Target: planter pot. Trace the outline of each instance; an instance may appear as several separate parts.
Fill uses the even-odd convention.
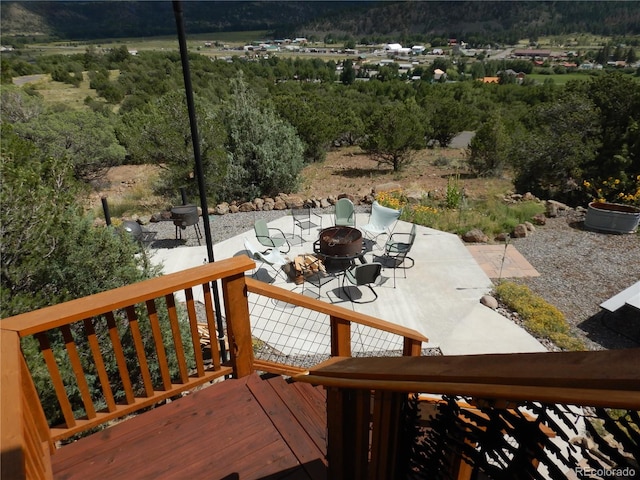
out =
[[[590,202],[584,222],[586,228],[615,233],[633,233],[637,230],[640,220],[640,209],[632,206],[602,202]]]

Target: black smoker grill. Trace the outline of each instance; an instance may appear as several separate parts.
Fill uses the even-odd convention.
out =
[[[186,229],[187,226],[193,225],[195,230],[199,246],[202,236],[199,225],[199,217],[197,207],[194,205],[182,205],[171,208],[171,218],[175,226],[175,240],[182,239],[181,231]]]

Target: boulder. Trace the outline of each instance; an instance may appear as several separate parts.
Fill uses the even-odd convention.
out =
[[[238,207],[238,211],[243,212],[251,212],[256,210],[256,209],[255,205],[251,202],[244,202]]]
[[[488,242],[488,238],[486,234],[479,229],[472,229],[461,236],[463,240],[468,243],[484,243]]]
[[[498,302],[493,296],[489,295],[483,295],[480,300],[480,303],[494,310],[498,308]]]
[[[546,223],[546,216],[543,214],[537,214],[532,218],[533,224],[540,226],[544,226]]]
[[[276,198],[273,208],[275,210],[285,210],[287,209],[287,205],[285,202],[285,201],[280,198]]]
[[[337,198],[340,199],[344,198],[348,198],[354,205],[357,203],[357,200],[354,195],[346,193],[341,193],[343,194],[339,194]]]
[[[406,197],[409,204],[420,204],[423,199],[428,197],[428,192],[423,190],[412,190],[405,192],[405,197]]]
[[[299,196],[290,195],[285,199],[284,200],[287,209],[297,208],[301,208],[303,207],[305,203],[303,198]]]
[[[528,232],[527,226],[524,224],[518,224],[514,229],[512,233],[512,237],[515,238],[524,238],[527,236]]]
[[[228,213],[230,213],[230,206],[228,203],[224,202],[220,204],[218,204],[215,208],[215,212],[213,212],[217,215],[224,215]]]

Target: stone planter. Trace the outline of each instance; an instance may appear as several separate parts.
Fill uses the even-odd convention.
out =
[[[640,208],[619,204],[603,202],[591,202],[588,207],[587,213],[585,219],[585,227],[590,229],[615,233],[633,233],[637,230],[640,220]]]

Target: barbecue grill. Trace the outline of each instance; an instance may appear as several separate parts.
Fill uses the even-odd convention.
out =
[[[197,206],[193,205],[182,205],[171,208],[171,218],[175,226],[175,232],[176,241],[182,238],[182,230],[185,230],[189,226],[194,226],[199,245],[202,237],[199,225],[199,218]]]

